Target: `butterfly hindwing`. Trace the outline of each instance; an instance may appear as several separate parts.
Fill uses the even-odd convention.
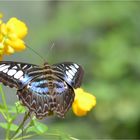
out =
[[[18,89],[25,83],[29,80],[27,72],[28,71],[34,68],[38,67],[38,66],[30,64],[18,62],[6,61],[0,61],[0,82],[1,82],[5,85],[10,87],[14,87]]]
[[[83,75],[84,74],[83,70],[81,66],[75,63],[69,62],[63,62],[65,63],[61,63],[55,64],[52,66],[54,71],[55,71],[55,74],[60,78],[66,81],[71,87],[75,88],[80,87],[82,81]]]
[[[38,77],[31,81],[30,84],[22,90],[18,90],[18,92],[17,94],[19,98],[23,105],[27,106],[30,111],[30,112],[34,112],[37,118],[41,119],[45,117],[45,116],[52,115],[54,112],[58,116],[63,118],[65,115],[65,114],[71,106],[74,99],[75,94],[74,93],[73,88],[66,84],[64,81],[60,80],[58,82],[54,80],[55,87],[53,89],[49,89],[48,85],[48,81],[44,79],[43,81],[43,77]],[[39,80],[42,79],[41,81]]]

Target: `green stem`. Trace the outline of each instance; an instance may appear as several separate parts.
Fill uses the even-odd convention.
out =
[[[6,115],[3,115],[6,120],[8,124],[7,130],[6,133],[6,139],[10,138],[9,137],[10,132],[10,128],[12,121],[10,118],[10,114],[9,114],[7,105],[4,92],[3,93],[2,85],[0,85],[0,90],[2,98],[2,100],[4,107],[6,111]]]
[[[9,118],[9,114],[7,105],[4,92],[3,93],[2,85],[0,85],[0,90],[1,94],[4,107],[8,116],[6,120],[10,119]]]
[[[7,118],[5,113],[0,109],[0,113],[2,113],[2,116],[6,119]]]
[[[10,139],[14,139],[19,135],[22,133],[18,131],[23,127],[23,126],[26,121],[29,117],[29,113],[30,112],[26,113],[21,124],[20,124],[18,128]]]
[[[20,137],[14,140],[21,140],[29,138],[37,135],[38,134],[34,134],[32,135],[28,135],[21,137]]]

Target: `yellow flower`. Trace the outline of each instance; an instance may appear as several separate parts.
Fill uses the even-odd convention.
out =
[[[8,28],[11,33],[12,35],[12,32],[14,36],[15,34],[18,38],[23,39],[27,34],[27,28],[25,23],[21,21],[14,17],[12,18],[8,21],[6,25],[7,25],[7,30]]]
[[[91,94],[84,91],[83,89],[79,88],[74,90],[75,92],[75,97],[72,107],[74,113],[78,116],[83,116],[87,114],[87,112],[89,112],[96,104],[96,100],[95,96],[94,96]]]
[[[12,54],[17,51],[21,51],[25,49],[26,48],[25,44],[23,40],[26,35],[27,35],[28,29],[25,23],[21,21],[14,17],[10,19],[9,20],[7,23],[2,23],[4,22],[0,21],[0,58],[1,60],[3,55],[7,55]],[[0,16],[1,18],[1,13]]]

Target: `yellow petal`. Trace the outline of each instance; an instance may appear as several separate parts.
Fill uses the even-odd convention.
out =
[[[80,97],[79,98],[78,105],[80,109],[81,107],[81,109],[86,111],[90,111],[93,106],[95,106],[96,102],[94,101],[96,101],[94,96],[90,94],[86,93],[82,93],[84,94]],[[77,100],[78,100],[78,99],[77,98]]]
[[[9,40],[14,41],[18,39],[19,39],[17,35],[14,33],[10,33],[8,36]]]
[[[4,47],[3,43],[0,43],[0,55],[3,55],[4,53]]]
[[[5,23],[2,23],[0,27],[0,32],[1,34],[6,36],[7,34],[7,28]]]
[[[6,54],[9,54],[7,55],[12,54],[15,52],[13,48],[11,46],[7,46]]]
[[[0,43],[0,49],[4,49],[4,47],[3,43]]]
[[[96,100],[95,96],[94,96],[91,94],[84,91],[83,89],[79,88],[75,90],[75,98],[72,106],[73,110],[74,113],[78,116],[83,116],[87,114],[87,112],[89,112],[96,104]]]
[[[0,31],[0,42],[2,42],[3,38],[3,36]]]
[[[1,42],[0,47],[0,57],[2,60],[2,56],[5,54],[10,55],[8,54],[12,54],[16,51],[21,51],[25,49],[26,47],[23,40],[22,39],[26,36],[27,32],[27,27],[24,22],[21,21],[16,18],[11,18],[5,25],[1,19],[2,15],[0,12],[0,44]]]
[[[9,46],[10,46],[16,51],[21,51],[25,49],[26,47],[23,40],[18,39],[14,41],[9,40],[7,41]]]
[[[75,115],[79,116],[83,116],[87,114],[87,111],[83,110],[82,109],[78,107],[76,103],[73,103],[72,107],[73,111],[75,114]]]
[[[7,23],[8,24],[6,24],[9,31],[10,32],[15,32],[13,33],[17,34],[18,37],[22,39],[26,36],[28,28],[27,27],[25,23],[21,21],[14,17],[10,19]]]

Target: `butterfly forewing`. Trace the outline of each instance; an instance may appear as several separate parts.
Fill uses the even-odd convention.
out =
[[[56,75],[60,78],[66,81],[71,87],[76,88],[81,86],[81,84],[84,72],[83,71],[82,67],[79,65],[75,63],[69,62],[63,62],[65,63],[61,63],[55,64],[53,66],[53,70],[54,70]]]
[[[0,82],[1,82],[5,85],[10,87],[14,87],[18,89],[20,89],[33,77],[31,76],[28,75],[28,71],[30,71],[34,69],[39,68],[37,65],[35,65],[24,63],[18,62],[4,61],[0,61]]]

